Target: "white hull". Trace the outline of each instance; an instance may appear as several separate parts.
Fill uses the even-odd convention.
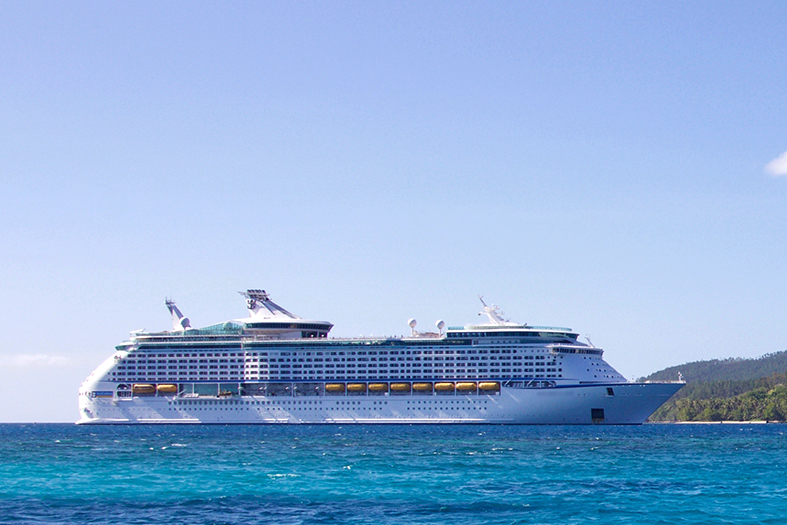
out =
[[[502,388],[500,392],[492,395],[435,394],[381,395],[266,396],[236,396],[229,398],[183,398],[172,395],[138,396],[125,399],[80,397],[81,419],[78,424],[438,424],[446,423],[559,425],[568,424],[641,424],[661,405],[684,385],[680,383],[613,383],[615,384],[562,386],[551,388]],[[113,391],[114,384],[99,385]]]

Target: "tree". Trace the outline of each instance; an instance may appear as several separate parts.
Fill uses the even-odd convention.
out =
[[[784,419],[784,416],[779,409],[775,402],[770,402],[765,408],[762,413],[763,415],[763,419],[770,421],[780,421]]]

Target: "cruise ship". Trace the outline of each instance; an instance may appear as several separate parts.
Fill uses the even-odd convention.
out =
[[[165,301],[174,322],[172,331],[152,332],[136,331],[90,374],[79,389],[79,424],[412,424],[424,423],[515,424],[640,424],[683,386],[682,382],[629,382],[603,359],[603,349],[578,341],[578,334],[567,328],[517,324],[505,319],[497,306],[481,302],[487,323],[448,328],[439,320],[435,332],[418,332],[416,320],[409,320],[409,337],[329,338],[332,323],[300,318],[273,302],[264,289],[243,291],[249,316],[194,330],[173,301]]]

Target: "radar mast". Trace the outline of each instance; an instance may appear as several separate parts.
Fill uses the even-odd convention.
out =
[[[171,313],[174,331],[184,331],[192,328],[190,325],[190,320],[183,315],[176,305],[174,301],[168,298],[165,298],[165,304]]]
[[[502,318],[504,314],[497,305],[493,304],[489,307],[484,301],[482,296],[479,295],[479,299],[483,306],[483,311],[477,315],[485,315],[489,318],[490,324],[502,326],[519,326],[507,319]]]
[[[287,317],[293,319],[301,319],[300,317],[293,314],[271,301],[268,294],[265,290],[257,289],[250,289],[245,292],[237,292],[246,298],[246,304],[252,318],[257,317],[269,318],[270,317]]]

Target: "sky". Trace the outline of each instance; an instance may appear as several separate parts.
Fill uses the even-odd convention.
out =
[[[196,327],[247,316],[241,290],[264,287],[275,301],[300,317],[332,321],[334,336],[405,335],[410,317],[426,332],[441,318],[450,326],[479,322],[480,294],[514,322],[570,327],[604,349],[606,360],[629,379],[694,360],[758,356],[787,349],[787,5],[782,2],[626,2],[622,1],[434,2],[40,2],[0,1],[0,292],[0,422],[68,422],[76,420],[78,386],[134,329],[163,330],[172,327],[163,299],[172,297]]]

